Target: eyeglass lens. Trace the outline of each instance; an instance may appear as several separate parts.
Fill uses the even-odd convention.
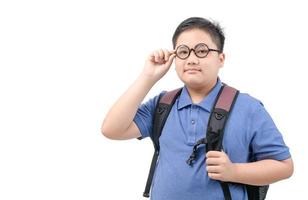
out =
[[[176,54],[180,59],[184,59],[188,58],[192,50],[193,52],[194,50],[195,55],[200,58],[202,58],[206,57],[209,52],[209,47],[208,49],[207,45],[201,43],[197,45],[196,45],[194,49],[189,49],[189,47],[185,45],[181,45],[177,48],[176,53]]]

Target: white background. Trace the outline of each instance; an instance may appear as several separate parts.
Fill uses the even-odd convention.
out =
[[[306,193],[308,151],[307,138],[307,63],[307,10],[304,1],[235,1],[204,0],[200,1],[133,1],[117,0],[109,1],[78,0],[28,1],[2,0],[0,4],[0,200],[30,199],[34,200],[101,199],[141,199],[151,159],[153,148],[150,140],[111,141],[103,137],[100,132],[100,125],[109,107],[138,75],[142,69],[146,56],[152,51],[159,48],[171,48],[171,37],[177,25],[187,17],[196,16],[211,18],[221,23],[225,30],[226,36],[225,52],[226,62],[220,76],[223,81],[261,100],[274,119],[292,153],[295,164],[295,172],[292,178],[272,185],[267,199],[293,199],[299,197],[303,198]],[[175,74],[174,65],[166,76],[151,90],[146,99],[164,90],[172,89],[182,85]]]

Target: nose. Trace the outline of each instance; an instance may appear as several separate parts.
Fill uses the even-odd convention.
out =
[[[190,54],[187,59],[187,64],[190,65],[194,65],[199,64],[199,59],[196,55],[194,50],[192,48],[190,51]]]

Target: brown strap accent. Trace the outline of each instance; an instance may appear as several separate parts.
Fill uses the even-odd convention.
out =
[[[171,104],[174,98],[178,93],[181,89],[182,88],[179,88],[168,92],[164,94],[160,100],[160,103],[169,104]]]
[[[237,90],[235,88],[225,85],[217,102],[216,107],[216,108],[220,108],[226,110],[228,112],[229,112],[232,104],[232,101],[235,96],[237,92]]]

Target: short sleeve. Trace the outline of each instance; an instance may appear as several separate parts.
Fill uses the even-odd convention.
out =
[[[252,113],[251,122],[250,133],[252,133],[252,138],[250,147],[252,152],[253,160],[259,160],[268,159],[283,160],[287,159],[291,157],[289,150],[284,141],[282,135],[276,126],[274,122],[269,114],[261,103],[258,103],[257,108],[253,114]]]
[[[158,95],[152,98],[146,102],[140,105],[134,118],[134,120],[133,120],[139,129],[142,136],[142,137],[138,139],[142,139],[148,137],[152,134],[153,121],[155,109],[159,99],[165,92],[163,92]]]

